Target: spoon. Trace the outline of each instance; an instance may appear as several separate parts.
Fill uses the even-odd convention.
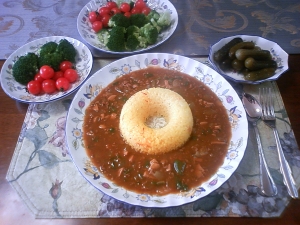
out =
[[[254,129],[258,147],[260,164],[260,171],[261,177],[260,175],[261,189],[262,193],[266,196],[273,196],[277,194],[277,188],[270,174],[265,158],[263,151],[261,142],[258,129],[257,126],[257,122],[260,118],[262,114],[262,110],[260,105],[258,101],[251,95],[246,93],[243,93],[242,101],[247,114],[247,118],[248,120],[252,125]]]

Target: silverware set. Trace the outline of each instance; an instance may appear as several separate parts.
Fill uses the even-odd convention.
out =
[[[271,90],[271,88],[259,88],[259,102],[251,95],[246,93],[243,94],[243,99],[242,99],[247,115],[248,121],[253,125],[255,133],[258,146],[260,160],[261,188],[262,192],[267,196],[273,196],[277,194],[277,189],[275,184],[271,176],[267,166],[260,139],[258,130],[256,124],[260,118],[267,126],[271,128],[274,134],[275,139],[276,143],[280,166],[280,171],[283,176],[283,182],[286,186],[289,194],[292,198],[298,198],[298,193],[292,173],[291,169],[284,155],[281,145],[277,129],[276,128],[276,118],[274,110],[274,95]]]

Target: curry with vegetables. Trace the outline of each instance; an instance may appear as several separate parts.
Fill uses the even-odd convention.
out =
[[[175,70],[164,69],[159,67],[149,67],[147,68],[131,72],[116,79],[99,93],[86,109],[83,126],[84,144],[88,155],[93,163],[105,177],[117,185],[134,192],[155,195],[163,195],[185,191],[198,187],[216,173],[218,169],[223,163],[228,149],[231,136],[231,128],[226,110],[219,98],[210,88],[196,78]],[[137,92],[152,87],[157,87],[170,89],[181,95],[189,105],[193,115],[194,124],[191,135],[187,142],[179,148],[170,152],[156,155],[147,154],[136,151],[125,142],[120,134],[119,125],[121,109],[128,98]]]

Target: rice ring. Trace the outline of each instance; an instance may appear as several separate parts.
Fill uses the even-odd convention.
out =
[[[177,93],[171,90],[162,88],[152,88],[140,91],[131,96],[126,102],[121,110],[120,121],[119,125],[121,134],[125,141],[133,148],[138,151],[149,154],[159,154],[171,151],[180,147],[188,140],[192,131],[193,123],[193,118],[191,110],[187,102]],[[151,117],[157,117],[155,118],[163,117],[166,122],[165,126],[158,128],[152,128],[146,125],[146,121]]]

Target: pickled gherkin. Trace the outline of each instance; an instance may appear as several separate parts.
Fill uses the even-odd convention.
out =
[[[244,63],[244,66],[250,70],[257,70],[267,68],[275,68],[277,67],[277,63],[273,60],[255,60],[254,58],[250,57],[246,59]]]
[[[227,43],[221,48],[213,54],[213,57],[216,62],[221,62],[228,57],[229,52],[230,48],[234,46],[234,45],[243,41],[241,38],[235,38],[233,39]]]
[[[266,79],[274,75],[276,68],[264,68],[264,69],[253,71],[249,71],[244,73],[244,76],[245,80],[252,81],[254,81]]]

